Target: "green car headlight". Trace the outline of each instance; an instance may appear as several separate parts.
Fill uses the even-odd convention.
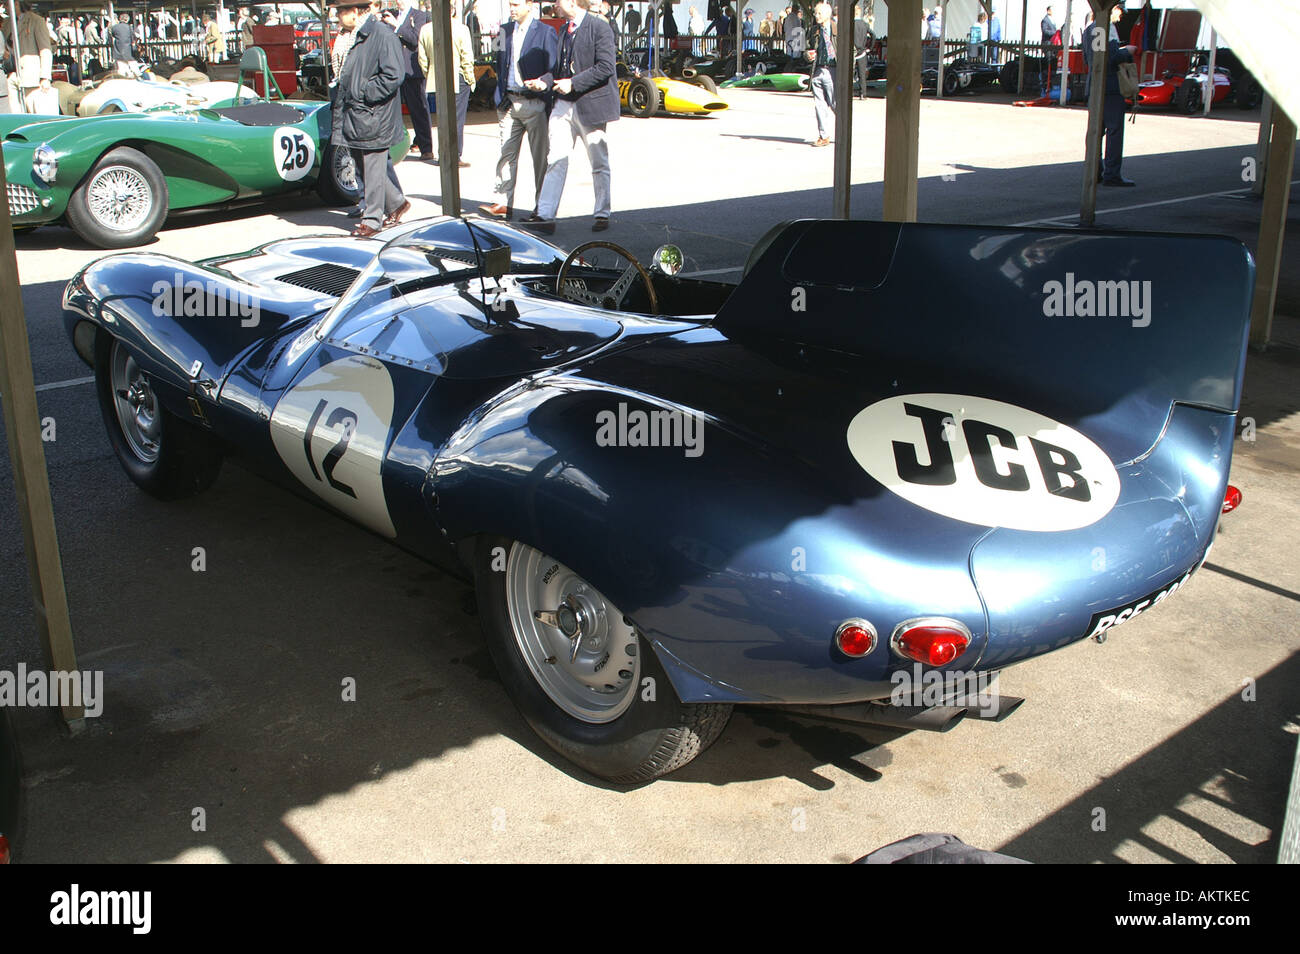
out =
[[[56,152],[49,144],[43,143],[33,151],[33,176],[48,185],[53,184],[58,172],[58,162]]]

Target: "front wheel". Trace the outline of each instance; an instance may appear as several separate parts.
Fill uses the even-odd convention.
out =
[[[196,494],[208,488],[216,478],[222,463],[221,447],[212,436],[169,412],[158,399],[151,380],[124,345],[106,333],[100,332],[96,341],[95,356],[95,382],[102,415],[113,450],[130,479],[145,492],[160,499],[177,499]]]
[[[683,704],[678,698],[652,648],[615,606],[580,575],[535,548],[503,538],[480,539],[476,557],[476,588],[482,624],[490,652],[511,698],[535,732],[558,753],[595,775],[618,784],[651,781],[684,766],[707,748],[724,731],[732,706],[719,704]]]
[[[159,167],[144,154],[130,147],[118,147],[104,155],[69,199],[66,215],[71,226],[86,241],[103,248],[123,248],[143,244],[154,237],[167,215],[169,198],[166,181]]]
[[[628,107],[633,116],[639,118],[650,118],[656,113],[659,103],[659,90],[652,80],[645,77],[637,77],[632,79],[628,92]]]
[[[710,76],[706,74],[700,74],[691,79],[694,84],[704,89],[711,94],[716,95],[718,92],[718,87],[716,81]]]

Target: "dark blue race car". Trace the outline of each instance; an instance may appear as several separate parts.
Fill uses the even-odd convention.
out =
[[[838,221],[788,222],[759,240],[739,286],[684,279],[679,249],[661,248],[648,269],[611,243],[589,243],[568,254],[502,223],[442,218],[392,229],[371,240],[321,236],[276,242],[239,257],[197,264],[149,253],[115,255],[88,266],[67,285],[64,316],[77,351],[93,367],[109,439],[129,477],[151,495],[173,498],[205,490],[228,454],[422,557],[473,579],[486,638],[507,689],[533,727],[554,749],[595,774],[621,783],[651,779],[686,764],[721,733],[733,706],[761,704],[864,723],[933,727],[971,709],[960,695],[892,701],[910,678],[988,673],[1109,630],[1160,603],[1205,560],[1225,497],[1245,351],[1254,265],[1239,242],[1209,237]]]

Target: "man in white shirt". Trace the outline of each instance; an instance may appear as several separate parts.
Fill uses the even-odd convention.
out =
[[[524,136],[528,137],[535,182],[535,196],[540,195],[547,166],[549,90],[558,58],[558,37],[555,31],[536,16],[534,5],[527,0],[509,0],[510,19],[502,28],[496,65],[497,81],[495,96],[498,111],[501,152],[496,170],[495,203],[479,207],[486,214],[509,219],[512,213],[520,149]]]

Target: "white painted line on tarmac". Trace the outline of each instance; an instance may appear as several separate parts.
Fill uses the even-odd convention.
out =
[[[1112,208],[1099,208],[1095,210],[1096,215],[1137,210],[1147,208],[1209,198],[1239,195],[1251,191],[1249,188],[1238,189],[1180,197]],[[1024,227],[1040,224],[1055,224],[1063,220],[1078,219],[1078,213],[1074,213],[1014,223],[1009,227]],[[1300,180],[1294,180],[1289,184],[1293,186],[1300,184]]]
[[[75,387],[94,382],[94,376],[87,376],[85,377],[70,379],[42,384],[35,387],[35,392],[40,392]]]

